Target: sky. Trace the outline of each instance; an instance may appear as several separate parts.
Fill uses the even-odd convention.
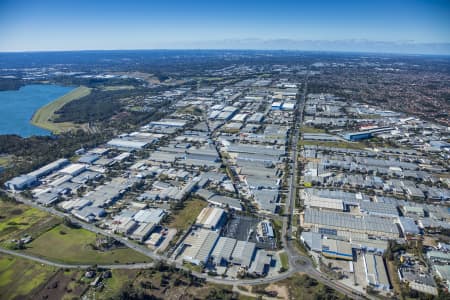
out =
[[[278,1],[230,0],[158,0],[122,0],[79,0],[75,1],[57,0],[0,0],[0,51],[80,50],[127,49],[237,48],[254,49],[265,48],[271,49],[324,48],[319,50],[327,50],[366,47],[382,48],[423,47],[433,49],[450,49],[450,0],[310,0]]]

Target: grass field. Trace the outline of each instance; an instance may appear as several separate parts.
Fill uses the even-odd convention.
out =
[[[286,270],[289,268],[289,263],[287,253],[283,252],[279,254],[280,259],[282,267],[283,268]]]
[[[202,209],[207,206],[207,202],[199,199],[186,200],[184,209],[178,211],[174,214],[170,216],[170,222],[167,226],[171,228],[175,228],[179,231],[186,230],[196,219],[196,218]]]
[[[41,265],[41,264],[24,259],[2,254],[0,254],[0,298],[5,300],[8,299],[13,299],[30,294],[34,290],[48,281],[49,279],[57,270],[56,268]]]
[[[197,116],[201,116],[203,113],[201,109],[195,106],[191,105],[177,110],[177,113],[183,114],[181,113],[187,114],[191,114]]]
[[[93,249],[92,245],[95,245],[96,238],[96,234],[84,229],[76,229],[70,228],[61,224],[42,234],[38,238],[27,245],[25,252],[51,260],[71,264],[81,263],[82,264],[107,264],[122,263],[145,262],[151,261],[151,259],[139,253],[127,248],[123,248],[106,251],[101,251]]]
[[[82,86],[71,91],[63,96],[48,104],[40,108],[33,116],[31,123],[34,125],[44,129],[52,131],[53,133],[57,133],[70,130],[79,127],[76,124],[68,122],[57,123],[53,122],[54,118],[56,112],[66,104],[72,101],[88,95],[89,95],[92,89]]]

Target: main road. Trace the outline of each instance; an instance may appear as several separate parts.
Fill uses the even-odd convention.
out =
[[[282,238],[283,246],[288,256],[290,268],[289,271],[299,272],[303,272],[320,282],[354,299],[363,299],[359,292],[339,282],[334,281],[316,269],[312,263],[310,258],[300,253],[292,241],[293,237],[293,225],[295,221],[294,215],[297,195],[297,191],[298,175],[300,170],[298,164],[298,146],[300,139],[300,129],[303,123],[303,114],[306,101],[309,70],[305,74],[304,82],[298,98],[294,117],[293,130],[291,141],[291,146],[290,159],[291,169],[286,206],[287,217],[283,217]],[[368,295],[364,297],[370,298]]]
[[[51,261],[47,259],[39,257],[26,253],[0,248],[0,253],[11,255],[27,259],[43,264],[55,267],[69,269],[87,269],[93,266],[92,264],[72,264],[62,263]],[[140,269],[151,268],[155,265],[152,261],[151,263],[146,263],[124,264],[109,264],[97,265],[97,267],[105,269]]]

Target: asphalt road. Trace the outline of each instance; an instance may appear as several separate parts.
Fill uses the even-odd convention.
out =
[[[290,268],[289,272],[303,272],[320,282],[354,299],[365,299],[358,295],[360,293],[347,286],[338,282],[336,282],[329,278],[324,274],[318,271],[313,265],[311,259],[298,252],[297,248],[292,243],[292,227],[294,220],[295,202],[297,195],[297,179],[299,172],[298,159],[298,143],[300,139],[300,129],[303,122],[303,114],[306,101],[307,88],[309,72],[306,73],[302,88],[301,95],[297,101],[297,106],[294,119],[294,128],[291,145],[291,173],[289,183],[289,191],[286,206],[288,213],[288,217],[283,217],[282,238],[283,246],[288,256]]]

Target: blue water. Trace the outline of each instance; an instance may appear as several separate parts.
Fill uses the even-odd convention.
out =
[[[50,135],[49,131],[40,128],[32,125],[30,121],[33,115],[39,108],[71,91],[74,87],[70,87],[55,85],[51,85],[37,84],[35,85],[27,85],[15,91],[0,91],[0,134],[16,134],[24,137],[28,137],[34,135]]]

